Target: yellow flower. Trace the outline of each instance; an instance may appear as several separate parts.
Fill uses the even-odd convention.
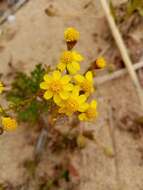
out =
[[[85,102],[87,98],[85,95],[79,95],[79,87],[77,86],[75,86],[72,92],[67,100],[62,102],[60,105],[59,113],[63,113],[67,115],[68,116],[72,115],[73,113],[78,111],[80,112],[84,112],[87,108],[88,104]]]
[[[107,67],[106,66],[106,62],[104,58],[103,57],[99,57],[96,61],[97,67],[102,69],[103,68]]]
[[[17,124],[16,120],[9,117],[2,117],[2,125],[4,130],[7,131],[13,131],[17,128]]]
[[[0,95],[4,90],[4,86],[2,82],[0,80]]]
[[[79,116],[79,120],[84,121],[89,120],[90,121],[94,119],[97,115],[97,102],[95,100],[91,100],[93,101],[89,104],[88,105],[88,106],[85,112],[80,114]]]
[[[74,76],[74,78],[76,82],[80,87],[83,92],[86,92],[84,93],[88,96],[94,91],[93,82],[93,76],[91,71],[89,71],[85,74],[85,78],[83,75],[78,74]]]
[[[79,32],[74,28],[70,27],[66,29],[64,33],[64,37],[67,42],[71,42],[78,41],[80,36]]]
[[[60,62],[57,66],[57,67],[60,71],[64,71],[66,68],[70,74],[74,74],[78,71],[80,70],[80,66],[79,64],[83,59],[83,57],[78,53],[74,51],[64,51],[62,55],[61,54]]]
[[[60,72],[61,71],[54,71],[52,74],[52,75],[45,74],[44,78],[44,82],[41,82],[40,84],[40,88],[44,90],[46,90],[46,92],[44,94],[44,98],[47,100],[53,97],[55,103],[57,104],[59,104],[57,103],[61,101],[62,98],[64,100],[68,98],[69,96],[69,92],[72,91],[73,87],[74,86],[70,83],[69,83],[71,79],[69,75],[66,75],[62,76]]]

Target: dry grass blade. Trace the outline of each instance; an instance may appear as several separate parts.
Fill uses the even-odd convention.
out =
[[[126,68],[122,68],[124,69],[121,69],[112,73],[113,74],[109,74],[102,76],[96,77],[95,80],[95,84],[98,85],[99,85],[112,80],[115,79],[116,79],[128,73],[127,69]],[[133,68],[135,70],[137,70],[143,67],[143,62],[140,62],[135,64],[134,63]]]
[[[131,60],[128,54],[128,51],[124,42],[121,34],[118,28],[115,23],[114,19],[110,11],[110,10],[107,0],[100,0],[102,6],[107,20],[111,30],[112,34],[119,49],[122,57],[124,61],[126,67],[134,84],[140,100],[141,105],[143,106],[143,92],[140,84],[136,73],[134,69],[133,70],[133,65]]]

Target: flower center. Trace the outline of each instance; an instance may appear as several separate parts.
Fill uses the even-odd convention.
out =
[[[59,93],[63,88],[63,87],[60,81],[52,81],[50,85],[50,90],[55,93]]]
[[[96,110],[92,108],[89,108],[86,112],[87,117],[90,119],[94,118],[95,116],[96,118]]]
[[[70,112],[74,112],[77,111],[78,107],[78,102],[76,100],[72,99],[70,99],[67,103],[67,108]]]
[[[65,37],[66,41],[70,42],[77,41],[79,38],[79,33],[76,29],[72,28],[68,28],[65,32]]]
[[[66,64],[72,63],[73,59],[73,57],[72,52],[68,51],[65,51],[61,57],[61,62],[62,62]]]

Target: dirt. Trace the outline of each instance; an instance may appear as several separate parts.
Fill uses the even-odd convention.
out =
[[[0,46],[0,73],[8,73],[10,69],[8,65],[11,61],[16,69],[28,72],[38,63],[50,64],[53,68],[57,64],[61,51],[65,49],[65,44],[63,40],[63,32],[66,27],[73,26],[77,28],[81,34],[81,38],[76,48],[80,52],[85,56],[85,60],[82,66],[82,72],[86,69],[91,61],[95,60],[99,53],[108,46],[108,42],[103,39],[104,31],[107,31],[107,24],[103,17],[103,13],[98,0],[94,1],[90,1],[84,0],[80,1],[74,0],[70,1],[58,0],[30,0],[16,15],[16,19],[15,23],[6,23],[1,27]],[[73,156],[73,162],[80,172],[81,178],[80,190],[120,190],[143,190],[143,169],[141,152],[138,150],[142,148],[142,137],[135,139],[131,134],[126,131],[119,129],[117,124],[114,120],[112,134],[109,125],[109,111],[111,107],[115,107],[113,113],[115,117],[119,118],[123,117],[126,113],[134,112],[140,115],[142,110],[140,107],[138,98],[134,87],[128,75],[118,79],[97,87],[95,95],[99,102],[99,117],[94,124],[85,124],[85,128],[90,128],[94,130],[99,142],[108,148],[116,149],[116,155],[112,158],[105,155],[100,147],[93,143],[89,143],[85,149]],[[13,133],[6,133],[0,137],[0,149],[1,153],[0,160],[0,183],[9,182],[15,185],[23,183],[23,177],[25,173],[22,163],[26,160],[32,158],[34,146],[28,143],[26,139],[31,135],[32,130],[24,126],[20,126],[18,130]],[[46,159],[47,154],[45,151],[44,160],[40,167],[42,173],[42,168],[48,167],[48,162]],[[45,13],[46,8],[48,11],[48,15]],[[109,59],[107,54],[107,61]]]

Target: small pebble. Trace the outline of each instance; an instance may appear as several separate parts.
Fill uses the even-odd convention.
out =
[[[16,19],[17,18],[13,15],[9,15],[7,19],[9,23],[14,23]]]

